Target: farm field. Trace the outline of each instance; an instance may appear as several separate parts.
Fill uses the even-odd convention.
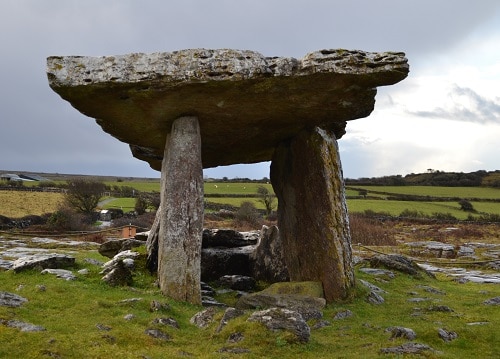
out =
[[[370,195],[370,192],[376,193],[384,192],[382,193],[400,194],[424,196],[443,197],[473,198],[488,199],[500,199],[500,188],[476,187],[449,187],[427,186],[354,186],[357,188],[367,190]],[[358,196],[358,191],[353,189],[353,186],[348,186],[351,193],[355,192]]]
[[[20,218],[29,215],[40,215],[53,212],[63,200],[63,194],[57,193],[33,192],[7,191],[0,191],[0,215],[12,218]]]
[[[425,201],[397,201],[383,199],[393,194],[403,194],[423,196],[471,198],[478,199],[471,202],[477,213],[472,213],[473,217],[483,214],[500,214],[500,202],[489,202],[490,199],[500,200],[500,189],[479,187],[443,187],[421,186],[359,186],[358,188],[367,190],[370,198],[364,199],[359,198],[359,190],[350,188],[346,190],[348,209],[350,213],[361,213],[366,211],[383,212],[397,217],[404,211],[411,211],[430,216],[436,213],[443,214],[450,214],[458,219],[468,219],[469,213],[461,210],[458,201],[439,202]],[[54,212],[63,198],[63,194],[42,192],[0,191],[0,215],[12,218],[19,218],[32,214],[38,215]],[[259,202],[256,196],[258,187],[263,185],[272,192],[271,184],[251,183],[217,182],[208,182],[204,184],[205,192],[205,201],[223,204],[227,204],[238,207],[245,201],[250,201],[259,209],[264,209],[263,204]],[[151,181],[107,182],[109,185],[130,186],[144,192],[159,191],[159,181]],[[135,198],[111,198],[103,207],[104,209],[111,208],[119,208],[126,212],[132,211],[135,205]],[[373,199],[378,196],[381,200]],[[375,194],[371,191],[380,192]]]

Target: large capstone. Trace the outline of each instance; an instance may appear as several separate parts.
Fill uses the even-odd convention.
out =
[[[294,136],[302,130],[316,126],[334,130],[338,139],[343,134],[346,121],[368,116],[374,108],[376,87],[395,84],[407,76],[409,68],[403,52],[385,52],[377,53],[339,49],[312,52],[299,59],[284,57],[266,57],[254,51],[225,49],[189,49],[179,51],[147,54],[141,53],[105,57],[55,56],[47,58],[47,70],[50,87],[84,114],[95,119],[102,129],[131,146],[133,155],[148,162],[154,168],[160,171],[166,138],[175,119],[187,115],[198,116],[202,137],[202,162],[204,168],[241,163],[252,163],[270,160],[275,148],[284,140]]]

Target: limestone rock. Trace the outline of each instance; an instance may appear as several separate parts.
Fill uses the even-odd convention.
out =
[[[292,281],[318,281],[322,283],[325,297],[328,302],[347,299],[354,287],[354,274],[352,262],[352,252],[343,178],[337,142],[332,132],[317,127],[301,132],[289,141],[285,141],[275,150],[270,173],[273,187],[278,199],[278,221],[287,269]]]
[[[315,282],[289,282],[285,283],[276,283],[262,291],[245,295],[239,298],[236,307],[242,309],[279,307],[291,309],[299,311],[303,313],[310,311],[309,308],[320,310],[324,308],[326,304],[320,283]]]
[[[228,309],[227,307],[220,322],[215,332],[220,333],[222,329],[226,326],[229,321],[238,317],[242,316],[244,313],[243,311],[235,308],[229,307]]]
[[[50,274],[54,275],[58,278],[63,279],[69,281],[76,280],[76,276],[74,275],[72,271],[61,269],[53,269],[47,268],[49,269],[45,269],[40,273],[43,274]]]
[[[217,311],[215,307],[210,307],[198,313],[197,313],[190,319],[190,323],[195,325],[200,328],[205,328],[209,326],[213,321],[213,319]]]
[[[498,297],[491,298],[489,299],[484,301],[483,303],[487,305],[500,305],[500,296]]]
[[[15,294],[8,292],[0,291],[0,306],[9,307],[19,307],[23,304],[29,301],[25,298]]]
[[[409,340],[415,340],[417,336],[414,330],[409,328],[398,326],[394,326],[396,327],[390,327],[386,329],[386,332],[390,332],[391,334],[391,339],[399,338],[403,338]]]
[[[47,268],[58,269],[65,268],[73,266],[75,262],[75,258],[71,256],[63,254],[38,254],[40,255],[35,255],[23,257],[16,260],[13,264],[11,268],[13,270],[17,273],[29,269],[37,269],[42,270]]]
[[[346,121],[368,116],[373,109],[376,87],[395,84],[407,76],[409,69],[405,55],[399,52],[373,53],[355,50],[322,50],[310,53],[301,59],[281,57],[266,57],[254,51],[225,49],[190,49],[181,51],[146,54],[140,53],[105,57],[55,56],[47,58],[47,73],[51,88],[81,112],[97,120],[104,130],[123,142],[130,143],[133,155],[148,162],[154,168],[160,170],[166,136],[174,120],[185,115],[198,115],[203,136],[203,168],[240,163],[252,163],[270,160],[276,145],[306,128],[317,126],[336,130],[337,138],[343,134]]]
[[[445,329],[441,328],[439,328],[438,331],[438,336],[443,340],[446,342],[449,342],[454,340],[458,338],[458,334],[457,333],[453,331],[449,331]]]
[[[386,268],[395,270],[418,277],[425,271],[420,268],[417,264],[410,259],[404,256],[400,255],[377,255],[369,259],[371,267],[379,267],[381,266]]]
[[[251,255],[252,265],[252,275],[258,280],[262,280],[271,283],[288,281],[289,277],[288,270],[286,266],[283,251],[283,245],[279,234],[279,230],[277,226],[263,226],[261,230],[258,244]]]
[[[270,330],[286,330],[295,334],[299,342],[308,342],[310,337],[310,329],[306,322],[298,312],[282,308],[272,308],[255,312],[248,318],[248,321],[253,321],[262,323]]]
[[[47,330],[44,327],[25,322],[20,321],[16,320],[8,320],[0,319],[0,324],[2,324],[8,327],[13,328],[19,329],[22,332],[38,332]]]
[[[240,247],[257,244],[258,234],[256,233],[244,233],[233,230],[227,229],[203,229],[202,248],[224,247],[229,248]]]
[[[109,258],[113,258],[117,254],[123,251],[130,250],[133,248],[141,246],[145,244],[145,242],[140,240],[132,239],[119,239],[109,240],[101,244],[98,250],[101,255]]]

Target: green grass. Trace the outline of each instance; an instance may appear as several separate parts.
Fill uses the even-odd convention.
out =
[[[107,209],[114,208],[122,209],[124,213],[128,212],[133,211],[135,207],[135,203],[136,199],[134,198],[113,198],[112,201],[108,202],[104,205],[103,204],[103,209]]]
[[[304,344],[296,343],[291,335],[282,331],[270,332],[260,324],[245,322],[250,312],[231,322],[218,335],[214,332],[223,313],[220,309],[215,320],[207,329],[199,329],[189,323],[191,316],[204,308],[173,301],[162,296],[153,284],[155,278],[144,272],[136,272],[133,288],[109,287],[100,281],[99,267],[83,262],[84,257],[106,260],[95,251],[82,251],[77,254],[77,269],[88,268],[91,274],[78,276],[77,281],[68,282],[32,271],[16,274],[12,272],[0,272],[1,290],[16,293],[30,300],[20,308],[0,307],[0,318],[20,320],[43,326],[48,330],[38,333],[25,333],[0,325],[0,358],[39,358],[50,357],[73,358],[106,358],[110,356],[124,358],[163,358],[180,357],[187,352],[197,358],[229,358],[233,355],[217,353],[223,347],[240,347],[249,349],[250,353],[237,356],[243,358],[371,358],[395,358],[395,356],[378,354],[380,348],[403,344],[403,339],[390,340],[386,328],[390,326],[402,326],[412,328],[417,334],[416,342],[428,344],[442,354],[428,353],[427,358],[497,358],[500,339],[496,330],[500,324],[500,313],[497,308],[481,304],[484,300],[500,295],[500,286],[491,284],[457,283],[443,277],[418,279],[399,273],[391,281],[379,281],[361,272],[356,273],[357,278],[370,281],[388,292],[384,295],[386,303],[379,305],[368,304],[364,299],[367,292],[363,287],[358,287],[356,297],[350,302],[329,305],[324,311],[324,319],[331,322],[331,326],[312,331],[310,343]],[[172,336],[172,340],[165,342],[144,335],[144,329],[156,327]],[[156,326],[150,323],[156,317],[173,317],[179,323],[180,329]],[[438,338],[437,331],[439,327],[458,332],[458,340],[447,343]],[[170,309],[163,312],[149,312],[149,306],[152,299],[170,304]],[[428,312],[424,309],[431,305],[446,305],[454,309],[453,313]],[[339,321],[332,320],[335,313],[348,308],[354,313],[353,317]],[[408,303],[409,292],[416,292],[418,296],[432,298],[428,303]],[[237,331],[242,332],[246,339],[234,345],[227,342],[228,335]],[[425,292],[420,285],[427,285],[445,291],[447,295],[438,295]],[[139,297],[143,300],[130,304],[119,304],[121,300]],[[467,323],[484,321],[489,324],[480,326],[468,326]],[[97,323],[111,327],[110,331],[98,330]],[[127,314],[134,314],[136,318],[127,322],[123,317]],[[45,285],[46,291],[37,290],[40,284]]]
[[[354,213],[359,213],[368,210],[387,213],[393,216],[397,216],[406,210],[421,212],[426,215],[431,215],[434,213],[449,213],[459,219],[466,219],[469,213],[460,210],[458,203],[452,202],[433,202],[401,201],[379,200],[349,199],[347,201],[348,211]]]
[[[394,194],[403,194],[424,196],[445,197],[472,198],[491,199],[500,199],[500,188],[474,187],[449,187],[427,186],[354,186],[358,188],[366,189],[369,193],[371,191],[391,193]]]
[[[208,182],[204,184],[204,188],[205,194],[230,194],[235,195],[240,194],[248,194],[253,195],[257,194],[257,190],[259,186],[263,186],[267,188],[272,192],[273,192],[272,186],[270,184],[256,183],[239,183],[217,182]]]

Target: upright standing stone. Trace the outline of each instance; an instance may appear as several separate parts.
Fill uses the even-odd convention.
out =
[[[351,256],[351,244],[342,171],[336,138],[332,132],[316,127],[311,130],[304,130],[289,141],[285,141],[276,149],[271,166],[271,181],[278,199],[278,224],[283,244],[285,261],[292,281],[322,281],[325,297],[328,302],[347,298],[354,285],[354,277]]]
[[[200,273],[201,252],[203,221],[203,178],[201,158],[201,141],[199,124],[197,117],[181,117],[174,121],[171,132],[167,137],[162,167],[161,200],[161,207],[158,249],[158,275],[160,288],[164,294],[176,300],[185,301],[195,304],[201,304]]]

